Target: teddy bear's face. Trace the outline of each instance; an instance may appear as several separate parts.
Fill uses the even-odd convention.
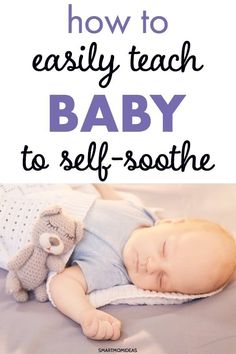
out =
[[[64,244],[60,236],[55,233],[45,232],[46,233],[42,233],[39,238],[39,243],[44,251],[51,254],[58,255],[62,254],[64,250]]]
[[[75,244],[82,236],[82,228],[75,221],[64,215],[59,207],[54,207],[53,209],[47,210],[42,213],[34,228],[33,233],[33,242],[41,247],[46,252],[51,254],[58,255],[64,254],[72,248]]]

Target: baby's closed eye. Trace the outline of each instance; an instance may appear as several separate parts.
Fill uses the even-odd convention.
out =
[[[162,247],[162,256],[165,257],[166,257],[166,246],[167,240],[164,240]]]

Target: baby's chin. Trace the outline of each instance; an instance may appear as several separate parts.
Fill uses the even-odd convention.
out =
[[[130,276],[130,278],[131,280],[133,285],[134,285],[138,288],[143,290],[156,291],[156,292],[161,291],[156,288],[149,285],[143,283],[142,280],[138,279],[137,278],[134,273],[132,277],[132,273]]]

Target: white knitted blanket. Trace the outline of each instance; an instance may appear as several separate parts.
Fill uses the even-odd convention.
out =
[[[118,304],[141,305],[163,305],[180,304],[188,302],[196,299],[205,298],[216,294],[220,292],[222,288],[210,293],[194,295],[190,295],[178,293],[165,293],[146,290],[140,289],[133,285],[124,285],[106,289],[94,291],[88,295],[89,299],[93,306],[97,308],[104,306],[108,304],[112,304],[116,305]]]

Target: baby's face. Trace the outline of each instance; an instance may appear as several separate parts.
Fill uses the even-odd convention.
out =
[[[165,220],[158,223],[152,227],[145,227],[135,230],[126,244],[124,248],[123,256],[125,265],[132,282],[137,286],[143,289],[166,292],[170,292],[174,291],[189,294],[193,294],[206,293],[215,290],[223,285],[230,277],[235,269],[236,251],[235,241],[224,231],[217,225],[206,221],[189,219],[191,220]]]

